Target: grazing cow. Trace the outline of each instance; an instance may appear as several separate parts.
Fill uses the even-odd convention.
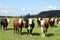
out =
[[[27,21],[26,19],[26,25],[27,31],[30,36],[32,36],[32,32],[35,24],[34,23],[32,19],[30,17]]]
[[[1,18],[0,21],[1,30],[3,25],[3,30],[6,30],[8,25],[8,20],[5,18]]]
[[[14,29],[14,33],[16,33],[21,34],[22,28],[25,22],[24,19],[19,18],[21,19],[17,18],[15,18],[13,22]]]
[[[60,18],[57,18],[57,23],[59,23],[60,25]]]
[[[49,21],[47,20],[41,20],[40,23],[41,30],[43,38],[44,37],[45,37],[47,30],[49,26]]]
[[[40,21],[43,19],[39,17],[40,18],[37,18],[38,27],[40,25]]]
[[[53,18],[49,19],[49,23],[51,27],[53,27],[55,22],[55,20],[56,19]]]

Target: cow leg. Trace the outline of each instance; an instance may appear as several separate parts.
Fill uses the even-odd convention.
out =
[[[42,36],[45,37],[45,32],[43,32]]]
[[[5,30],[7,30],[7,26],[9,25],[5,25]]]
[[[20,34],[22,34],[21,31],[22,33],[22,29],[20,29]]]
[[[43,29],[42,36],[45,37],[46,30],[45,32]]]
[[[28,29],[27,30],[29,36],[32,32],[32,30]]]
[[[22,34],[22,28],[20,28],[20,34]]]
[[[47,35],[48,28],[46,28],[45,36],[46,35]]]
[[[32,36],[32,32],[33,30],[34,29],[30,30],[30,36]]]
[[[45,36],[47,33],[47,27],[46,29]]]
[[[18,36],[19,34],[19,28],[18,30]]]
[[[32,34],[32,30],[30,30],[30,34]]]
[[[7,29],[7,25],[3,25],[3,30],[6,30]]]
[[[27,33],[29,36],[29,30],[27,28]]]
[[[14,28],[14,35],[16,32],[16,28]]]
[[[5,25],[3,25],[3,30],[5,30]]]
[[[20,33],[20,28],[18,28],[18,36]]]
[[[2,25],[0,25],[0,30],[2,30]]]
[[[42,36],[45,37],[45,32],[43,27],[41,27]]]
[[[0,31],[2,29],[1,25],[0,27]]]
[[[6,30],[8,25],[8,23],[6,26]]]
[[[18,32],[16,31],[19,29],[15,28],[14,29],[14,34]]]
[[[21,23],[20,28],[20,34],[22,34],[23,23],[22,25]]]
[[[28,30],[28,35],[31,36],[32,36],[31,33],[32,35],[32,30]]]
[[[15,33],[18,33],[18,28],[16,28]]]

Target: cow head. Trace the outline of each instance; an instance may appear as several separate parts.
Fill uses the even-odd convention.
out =
[[[59,23],[60,25],[60,18],[57,18],[57,23]]]
[[[28,30],[31,30],[32,29],[31,24],[32,26],[32,21],[33,21],[30,17],[28,20]]]
[[[24,25],[26,22],[24,18],[22,20]]]

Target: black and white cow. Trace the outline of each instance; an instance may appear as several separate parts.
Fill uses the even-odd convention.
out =
[[[55,18],[51,18],[49,21],[50,26],[53,27],[55,22]]]
[[[9,19],[5,18],[1,18],[0,21],[1,30],[3,26],[3,30],[6,30],[9,22]]]
[[[26,20],[26,25],[27,31],[30,36],[32,36],[32,32],[35,24],[34,25],[34,21],[30,18]]]
[[[43,19],[40,17],[38,19],[37,17],[37,21],[38,27],[40,25],[40,21]]]

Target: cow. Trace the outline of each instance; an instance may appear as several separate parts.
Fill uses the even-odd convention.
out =
[[[15,18],[13,22],[14,29],[14,33],[22,34],[21,33],[22,29],[25,22],[24,19],[20,18]]]
[[[51,27],[53,27],[55,22],[55,17],[54,19],[53,17],[49,19],[49,23]]]
[[[32,36],[32,32],[35,24],[34,25],[34,20],[30,18],[26,20],[26,25],[27,31],[29,36]]]
[[[1,24],[1,17],[0,20],[0,29],[2,29]]]
[[[40,20],[42,20],[42,18],[40,16],[38,19],[37,17],[37,21],[38,27],[40,24]]]
[[[3,30],[7,30],[8,23],[8,19],[6,18],[1,18],[0,21],[1,30],[3,26]]]
[[[57,18],[57,23],[59,23],[60,25],[60,18]]]
[[[10,19],[8,18],[6,18],[8,23],[10,22]]]
[[[42,35],[44,38],[46,35],[46,33],[48,29],[49,25],[49,20],[43,20],[43,18],[40,22],[40,26]]]

